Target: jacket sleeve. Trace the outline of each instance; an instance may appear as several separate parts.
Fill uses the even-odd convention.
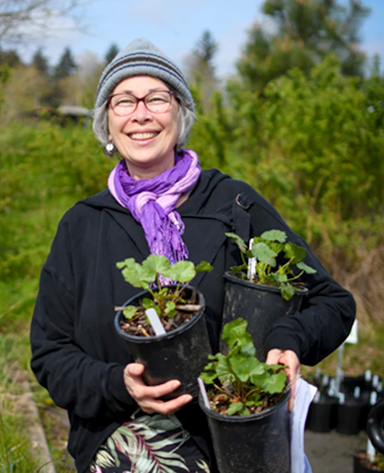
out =
[[[92,358],[76,343],[74,322],[75,314],[75,294],[72,270],[69,238],[62,223],[55,238],[50,254],[41,274],[39,291],[32,321],[30,337],[32,352],[31,366],[39,383],[47,389],[54,402],[59,406],[73,412],[78,416],[87,419],[96,417],[117,418],[135,404],[125,388],[123,377],[124,366],[117,363],[108,363]],[[59,271],[55,271],[58,267],[58,261],[60,261]]]
[[[289,240],[298,245],[305,247],[307,251],[305,262],[317,270],[316,274],[310,275],[304,274],[301,279],[305,284],[309,292],[302,305],[301,310],[292,316],[279,319],[271,328],[266,338],[265,347],[267,351],[274,348],[294,350],[303,364],[315,365],[337,348],[348,336],[355,318],[356,306],[352,295],[338,284],[328,273],[303,239],[299,238],[288,226],[274,208],[257,194],[256,201],[250,206],[252,236],[259,235],[264,231],[272,229],[279,229],[286,232]]]

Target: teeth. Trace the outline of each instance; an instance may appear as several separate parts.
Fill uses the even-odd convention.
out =
[[[135,133],[130,135],[131,138],[137,140],[144,140],[152,138],[156,136],[158,134],[156,133]]]

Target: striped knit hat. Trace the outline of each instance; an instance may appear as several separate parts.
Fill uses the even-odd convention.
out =
[[[173,87],[180,96],[185,98],[187,106],[190,110],[194,111],[194,102],[185,77],[179,68],[156,47],[149,41],[143,38],[134,40],[113,59],[107,66],[103,72],[98,86],[95,107],[98,108],[107,100],[117,85],[123,80],[130,77],[140,75],[148,75],[159,79]]]

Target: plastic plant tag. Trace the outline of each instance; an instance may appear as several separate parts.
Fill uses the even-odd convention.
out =
[[[358,342],[358,322],[359,321],[355,320],[352,327],[351,331],[344,343],[357,344]]]
[[[203,402],[206,408],[209,409],[210,409],[210,405],[207,394],[205,385],[202,379],[200,377],[198,378],[197,379],[198,383],[201,395],[202,395]]]
[[[166,334],[166,332],[163,326],[161,321],[156,312],[154,308],[150,308],[145,311],[145,313],[156,335],[162,335]]]
[[[249,258],[248,265],[247,278],[250,279],[250,280],[255,278],[256,274],[256,264],[257,262],[255,257]],[[249,242],[249,249],[251,249],[253,245],[254,238],[251,238]]]
[[[368,457],[370,462],[373,462],[375,459],[376,451],[370,440],[368,438],[367,442],[367,446],[366,453]]]

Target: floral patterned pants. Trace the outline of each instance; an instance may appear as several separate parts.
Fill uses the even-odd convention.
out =
[[[175,415],[167,416],[156,415],[142,415],[134,420],[122,424],[107,440],[99,449],[89,469],[91,473],[180,473],[184,472],[199,473],[210,473],[209,467],[203,454],[193,440],[188,432],[183,429]]]

